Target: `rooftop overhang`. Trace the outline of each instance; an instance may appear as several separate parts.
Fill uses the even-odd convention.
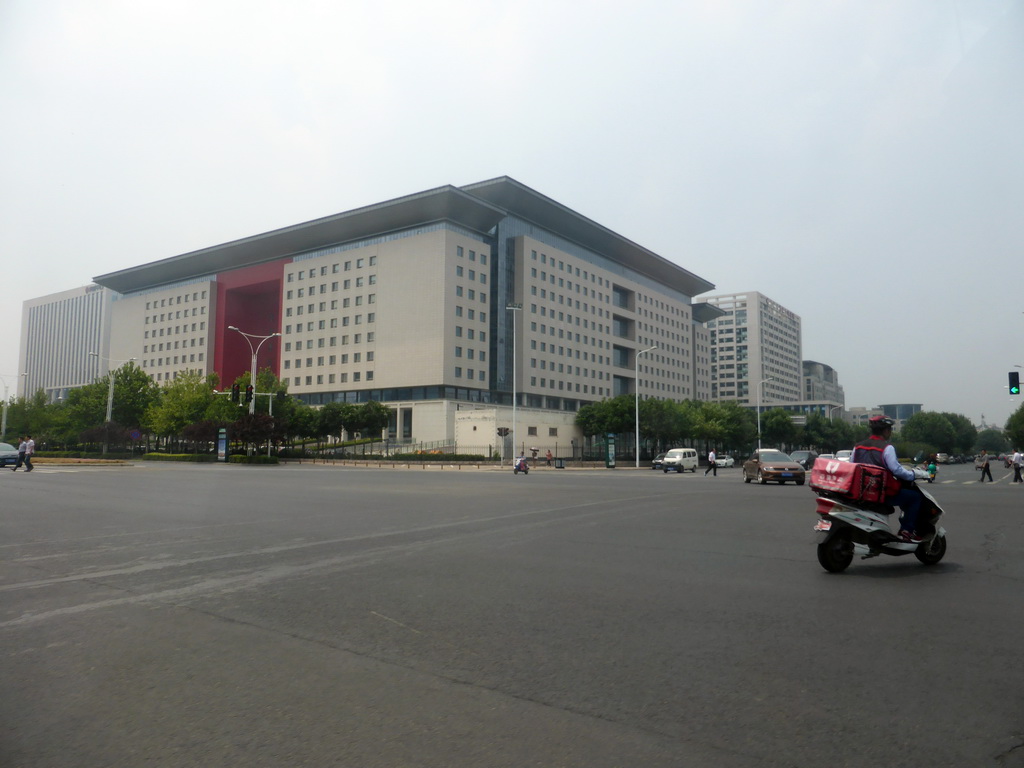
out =
[[[437,222],[448,221],[480,234],[488,234],[505,215],[501,208],[451,185],[295,225],[242,239],[95,277],[93,282],[121,293],[129,293],[294,256],[331,245],[338,245],[396,232]]]
[[[621,264],[636,272],[672,288],[691,298],[714,289],[714,284],[547,197],[506,176],[461,187],[462,190],[505,209],[510,213],[565,238]]]
[[[700,323],[705,323],[723,316],[728,313],[713,305],[703,302],[691,305],[694,321]]]

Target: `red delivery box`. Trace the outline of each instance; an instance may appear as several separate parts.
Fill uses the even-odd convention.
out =
[[[854,500],[871,503],[879,503],[884,501],[887,494],[892,494],[899,490],[899,481],[886,469],[871,465],[819,458],[814,463],[811,474],[810,485],[812,489],[842,495]]]

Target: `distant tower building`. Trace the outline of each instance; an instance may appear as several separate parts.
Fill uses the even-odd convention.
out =
[[[706,303],[724,312],[725,316],[709,322],[711,354],[712,400],[734,400],[743,405],[776,405],[780,403],[794,403],[803,400],[803,383],[801,318],[757,291],[706,297]]]
[[[839,383],[837,372],[830,366],[815,361],[803,360],[804,390],[804,399],[808,401],[830,401],[840,405],[845,404],[845,396],[843,388]]]
[[[44,391],[51,403],[63,397],[68,389],[83,386],[106,374],[112,303],[116,293],[98,285],[90,285],[26,301],[23,305],[19,363],[20,372],[28,374],[19,378],[19,395],[30,397],[40,390]]]

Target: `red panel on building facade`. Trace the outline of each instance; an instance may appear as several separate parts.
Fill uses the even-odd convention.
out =
[[[228,327],[233,326],[246,333],[261,336],[281,331],[283,269],[290,259],[281,260],[219,274],[217,278],[217,297],[214,336],[215,351],[214,368],[220,376],[222,388],[228,388],[237,377],[250,370],[252,354],[246,339]],[[269,367],[276,377],[280,375],[280,360],[281,340],[273,337],[260,346],[257,364],[258,371]],[[254,349],[260,340],[253,340]]]

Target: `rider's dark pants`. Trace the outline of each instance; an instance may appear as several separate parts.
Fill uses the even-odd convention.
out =
[[[897,506],[899,506],[902,512],[900,523],[900,530],[915,531],[916,522],[922,499],[920,492],[915,488],[903,488],[899,492],[892,496],[888,497],[887,501]]]

